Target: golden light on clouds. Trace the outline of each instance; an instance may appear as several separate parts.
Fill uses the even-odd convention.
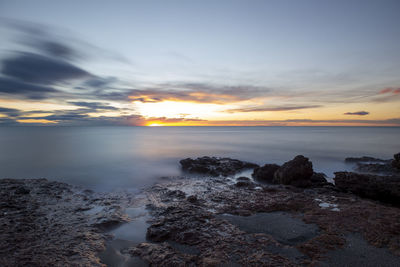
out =
[[[146,117],[166,117],[173,118],[184,117],[188,115],[191,117],[195,117],[210,118],[217,116],[219,111],[224,109],[223,105],[216,104],[198,103],[179,101],[162,101],[164,102],[147,103],[135,102],[135,106],[138,112],[142,115]]]
[[[22,120],[17,120],[18,122],[23,123],[32,123],[49,124],[57,124],[57,122],[44,119],[20,119]]]

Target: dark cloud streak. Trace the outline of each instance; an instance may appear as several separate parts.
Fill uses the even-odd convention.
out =
[[[359,111],[357,112],[347,112],[343,114],[346,115],[353,115],[364,116],[370,114],[369,112],[365,111]]]
[[[223,111],[224,112],[232,113],[249,112],[265,112],[270,111],[268,112],[286,111],[299,110],[304,109],[308,109],[322,107],[321,105],[306,105],[304,106],[286,106],[266,107],[257,107],[245,108],[231,109]]]
[[[12,79],[4,78],[0,77],[0,94],[4,94],[22,96],[23,98],[34,99],[43,99],[47,98],[50,93],[55,93],[59,91],[47,86],[37,85],[16,80]]]
[[[38,84],[49,85],[70,80],[91,77],[92,75],[88,72],[63,60],[47,57],[40,55],[31,53],[21,52],[17,56],[10,58],[4,60],[2,66],[2,73],[19,81],[28,82]]]

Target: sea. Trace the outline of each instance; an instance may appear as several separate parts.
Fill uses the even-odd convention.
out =
[[[180,168],[179,159],[206,156],[229,157],[260,164],[273,163],[282,164],[298,155],[303,155],[311,159],[315,172],[323,172],[331,179],[336,171],[352,170],[354,165],[345,163],[344,158],[349,157],[369,156],[387,159],[393,158],[393,154],[400,152],[400,127],[109,127],[36,127],[28,126],[26,127],[0,127],[0,178],[44,178],[86,187],[96,191],[139,190],[152,184],[164,177],[185,175]]]

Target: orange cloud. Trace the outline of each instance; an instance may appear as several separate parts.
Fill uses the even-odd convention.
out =
[[[386,89],[382,89],[379,93],[380,94],[385,94],[389,93],[396,94],[400,94],[400,88],[384,88]]]

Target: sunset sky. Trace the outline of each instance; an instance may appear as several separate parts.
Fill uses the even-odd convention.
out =
[[[264,126],[275,125],[367,125],[400,126],[400,0],[394,0],[329,0],[199,1],[41,1],[0,0],[0,125],[144,125],[148,126],[169,125]]]

